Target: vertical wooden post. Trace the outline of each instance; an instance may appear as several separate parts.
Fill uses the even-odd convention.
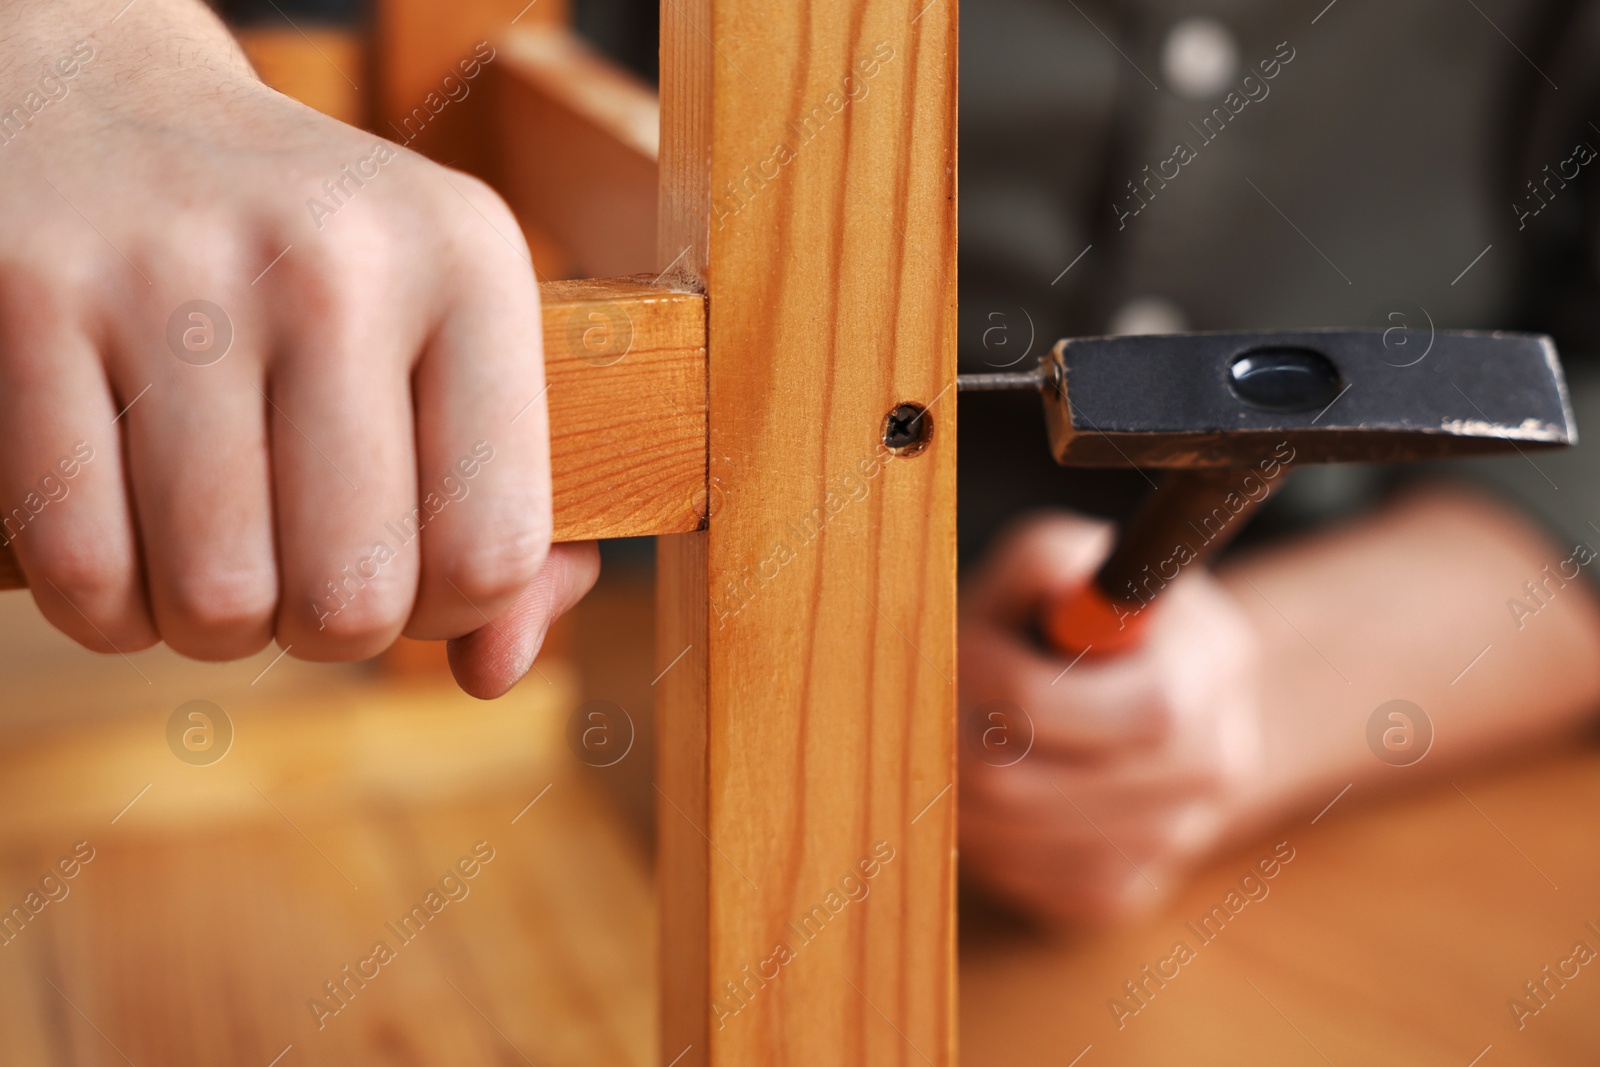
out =
[[[663,0],[661,265],[708,292],[709,473],[706,532],[661,539],[659,655],[663,667],[658,778],[663,947],[663,1065],[948,1065],[955,1060],[954,948],[956,0]],[[934,435],[919,456],[890,455],[881,443],[886,413],[903,401],[929,406]]]

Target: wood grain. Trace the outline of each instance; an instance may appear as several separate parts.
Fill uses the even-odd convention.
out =
[[[956,0],[924,5],[893,1],[670,0],[662,5],[662,231],[658,257],[709,293],[710,515],[707,532],[660,543],[659,652],[664,670],[658,771],[663,945],[663,1063],[733,1065],[951,1064],[955,1056],[954,841]],[[913,459],[881,455],[884,414],[903,400],[930,405],[936,429],[929,448]],[[793,928],[822,907],[817,934],[806,938]],[[875,853],[894,857],[860,880]],[[850,885],[867,890],[858,901],[840,895]]]
[[[706,472],[705,300],[697,294],[656,287],[647,279],[545,283],[542,287],[546,370],[550,416],[556,539],[561,541],[653,535],[698,529],[704,521]]]
[[[51,762],[51,775],[34,779],[54,797],[79,790],[101,801],[65,822],[5,828],[0,855],[0,906],[9,912],[79,840],[95,850],[62,895],[0,943],[0,1061],[41,1067],[229,1064],[281,1065],[424,1064],[457,1067],[495,1063],[646,1067],[652,1060],[651,946],[655,935],[647,865],[599,796],[570,772],[577,766],[561,735],[568,708],[535,679],[518,704],[522,738],[537,729],[552,735],[541,752],[519,743],[514,757],[492,754],[506,722],[479,732],[471,702],[443,689],[366,692],[374,705],[397,697],[411,705],[401,716],[433,720],[423,733],[455,732],[460,752],[486,760],[487,779],[458,778],[449,789],[375,797],[339,770],[339,747],[322,750],[327,725],[344,732],[341,716],[286,716],[263,696],[231,706],[240,732],[227,759],[208,767],[185,766],[166,752],[158,722],[127,738],[117,781],[95,780],[92,766]],[[494,853],[407,945],[389,930],[481,840]],[[319,1020],[309,1007],[383,938],[397,954],[358,987],[351,981],[341,1010]],[[430,739],[404,731],[390,741],[386,757],[426,781]],[[331,756],[333,763],[297,770],[265,749]],[[205,811],[219,791],[239,795],[224,811]],[[113,823],[111,818],[153,777],[153,788]]]
[[[506,34],[495,41],[499,57],[491,71],[496,95],[497,189],[527,226],[549,235],[567,253],[573,270],[597,278],[647,271],[655,263],[659,106],[655,89],[587,47],[576,35],[560,27],[531,27]]]
[[[643,536],[696,530],[703,524],[706,505],[705,299],[694,293],[659,287],[647,278],[545,283],[541,288],[551,444],[556,541]],[[0,589],[22,588],[27,584],[10,546],[0,547]]]

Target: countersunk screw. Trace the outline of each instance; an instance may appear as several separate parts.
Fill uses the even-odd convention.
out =
[[[924,450],[932,436],[934,420],[920,404],[906,402],[898,405],[885,416],[882,435],[883,444],[892,452],[901,456],[913,456]]]

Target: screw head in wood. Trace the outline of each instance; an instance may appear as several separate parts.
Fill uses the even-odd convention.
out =
[[[901,456],[913,456],[924,450],[932,436],[933,426],[932,417],[922,405],[911,402],[905,402],[898,405],[885,416],[882,432],[882,442],[891,452]]]

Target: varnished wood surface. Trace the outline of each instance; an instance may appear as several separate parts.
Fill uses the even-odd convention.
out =
[[[95,850],[60,900],[51,903],[0,951],[0,1056],[8,1063],[46,1065],[271,1063],[282,1053],[281,1064],[506,1064],[639,1065],[650,1063],[654,1032],[652,911],[643,859],[606,821],[613,817],[578,784],[539,777],[530,766],[526,787],[437,804],[303,804],[277,781],[263,783],[284,816],[258,796],[256,809],[225,826],[150,826],[138,805],[111,826],[114,810],[56,838],[7,841],[0,878],[9,908],[81,840]],[[494,856],[407,944],[388,926],[407,914],[481,841]],[[341,1003],[326,992],[382,940],[396,955],[362,985],[345,984]],[[511,821],[548,784],[551,789],[513,825]],[[340,1010],[318,1013],[313,1000]]]
[[[705,301],[696,294],[654,286],[647,278],[547,283],[541,286],[556,541],[653,535],[695,530],[703,523],[706,498]],[[20,588],[26,584],[10,547],[0,547],[0,589]]]
[[[675,0],[663,5],[660,265],[704,286],[709,297],[709,530],[661,547],[660,687],[659,820],[665,1002],[661,1060],[686,1066],[951,1064],[954,1057],[955,208],[956,2]],[[886,414],[903,400],[931,405],[935,436],[918,457],[888,457],[880,444]],[[815,937],[795,929],[820,907],[824,923]]]
[[[268,85],[328,115],[353,125],[363,125],[367,116],[365,104],[358,87],[367,79],[367,49],[359,33],[353,28],[336,28],[257,25],[234,29],[234,35],[259,76]]]
[[[312,1065],[420,1064],[667,1065],[655,1050],[655,916],[649,872],[631,825],[596,788],[611,782],[574,762],[562,730],[578,696],[626,697],[611,675],[636,673],[647,592],[610,589],[575,626],[595,663],[585,692],[550,658],[504,707],[473,703],[430,681],[387,682],[365,669],[280,662],[252,685],[273,654],[243,664],[199,665],[156,649],[134,656],[149,685],[123,661],[70,649],[17,593],[0,599],[0,671],[8,698],[0,735],[0,907],[11,908],[81,839],[96,855],[0,954],[0,1063],[47,1067],[247,1064]],[[1247,1067],[1411,1065],[1567,1067],[1593,1064],[1600,1037],[1600,960],[1584,966],[1519,1030],[1506,1002],[1583,940],[1600,950],[1600,849],[1600,750],[1589,746],[1384,802],[1351,791],[1312,824],[1313,812],[1211,864],[1168,910],[1125,930],[1053,941],[969,904],[963,917],[961,984],[962,1061],[977,1067],[1179,1064]],[[306,1001],[478,839],[497,849],[470,889],[319,1032]],[[1296,857],[1120,1029],[1106,1003],[1188,932],[1280,840]],[[236,720],[235,749],[210,768],[180,764],[165,746],[164,719],[181,700],[212,697]],[[610,770],[647,777],[648,751],[639,750]],[[840,933],[853,937],[861,917],[845,912]],[[547,783],[552,789],[514,824],[510,822]],[[111,823],[146,783],[152,788]]]
[[[66,994],[136,1064],[265,1063],[292,1042],[284,1063],[523,1062],[472,1007],[478,1006],[536,1065],[654,1064],[648,874],[606,806],[581,788],[549,794],[512,828],[508,821],[531,796],[513,791],[424,806],[302,806],[274,797],[362,888],[355,891],[265,804],[232,824],[186,825],[132,811],[113,827],[100,818],[62,834],[3,837],[0,888],[13,903],[79,839],[93,841],[96,857],[0,956],[0,1056],[6,1063],[96,1065],[126,1062],[65,1001]],[[1218,902],[1272,840],[1215,864],[1169,913],[1134,930],[1051,945],[989,918],[963,936],[963,1060],[978,1067],[1065,1065],[1183,1063],[1274,1067],[1299,1064],[1469,1064],[1548,1065],[1589,1065],[1600,1042],[1600,986],[1587,965],[1518,1031],[1505,1002],[1583,939],[1592,946],[1600,866],[1593,849],[1600,759],[1592,753],[1461,786],[1562,888],[1554,891],[1449,787],[1387,810],[1351,808],[1342,824],[1287,836],[1297,853],[1270,888],[1119,1031],[1105,1003],[1188,933],[1184,924]],[[360,948],[454,859],[468,840],[491,839],[497,856],[474,881],[471,893],[319,1032],[304,1001],[345,962],[340,947]]]
[[[531,27],[502,35],[495,43],[500,56],[492,71],[496,95],[495,139],[500,153],[498,188],[526,227],[546,233],[568,254],[572,271],[599,278],[648,271],[655,263],[659,110],[656,90],[595,52],[570,31],[559,27]]]
[[[194,664],[156,648],[124,660],[77,651],[45,625],[23,596],[0,597],[0,679],[30,702],[0,714],[0,1063],[47,1067],[243,1064],[559,1064],[640,1067],[651,1062],[654,1040],[654,917],[646,856],[568,745],[566,725],[582,693],[572,671],[549,656],[507,699],[489,705],[463,697],[444,676],[387,677],[367,667],[275,663],[271,651],[242,664]],[[215,701],[234,724],[231,748],[208,766],[181,762],[169,747],[166,722],[176,706],[198,696]],[[390,928],[481,841],[495,852],[407,945]],[[323,985],[369,954],[382,939],[396,954],[339,1006]],[[40,884],[80,843],[83,856],[71,878]],[[10,909],[28,906],[31,892],[38,912],[20,924]],[[329,1017],[309,1007],[317,997],[340,1009]]]
[[[491,178],[497,153],[492,142],[493,110],[485,70],[500,60],[493,42],[504,33],[532,25],[563,25],[569,20],[569,0],[374,0],[370,7],[372,81],[362,86],[363,96],[376,99],[370,105],[374,129],[436,160]],[[461,68],[462,61],[474,58],[481,64]]]
[[[1311,813],[1213,863],[1164,913],[1120,931],[1054,941],[973,908],[963,917],[961,1011],[964,1060],[969,1065],[1113,1067],[1162,1063],[1220,1067],[1302,1065],[1573,1067],[1600,1062],[1600,958],[1568,968],[1565,984],[1545,980],[1542,970],[1572,959],[1577,942],[1600,954],[1600,750],[1592,745],[1395,799],[1375,800],[1352,790],[1323,814]],[[1227,921],[1207,943],[1192,928],[1283,841],[1295,856]],[[1143,967],[1167,971],[1179,940],[1195,953],[1163,986],[1145,977]],[[1544,1007],[1526,993],[1525,982],[1547,982]],[[1538,1013],[1520,1016],[1509,1006],[1514,997]],[[1140,1004],[1126,992],[1129,981],[1144,984]]]
[[[695,530],[704,520],[706,471],[705,300],[696,294],[657,287],[648,279],[554,282],[542,286],[556,537],[560,540],[641,536]]]

